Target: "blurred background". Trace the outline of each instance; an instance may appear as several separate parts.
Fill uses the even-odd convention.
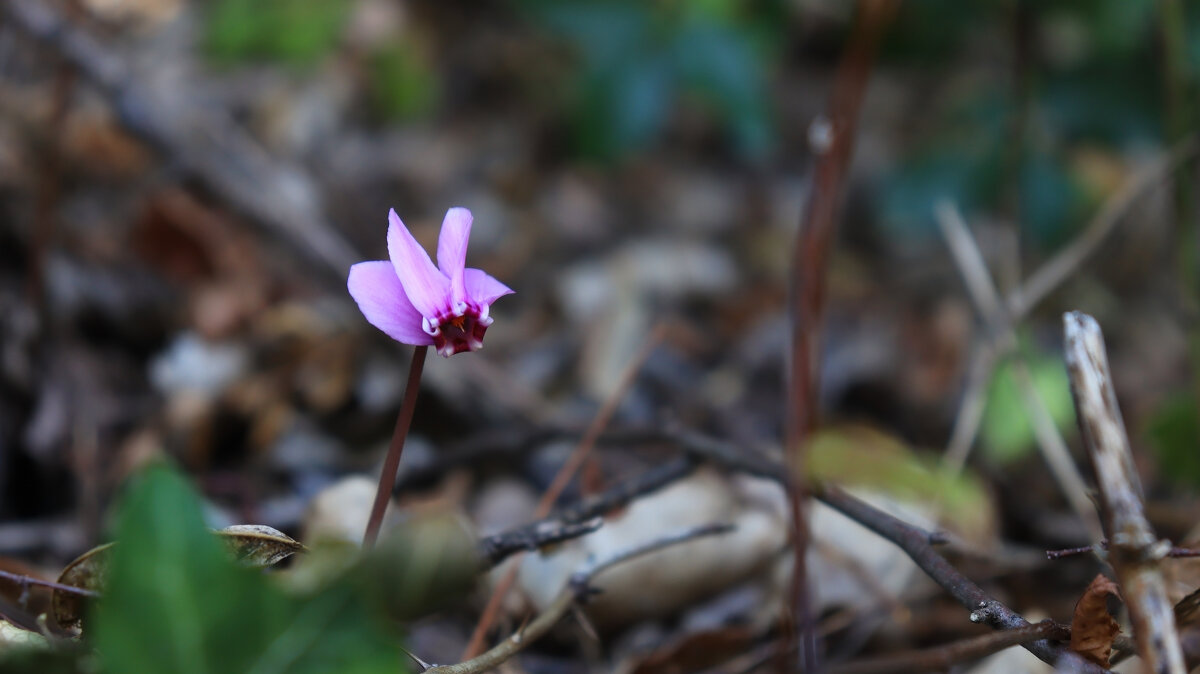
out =
[[[828,137],[831,93],[864,7],[834,0],[441,0],[7,0],[0,23],[0,567],[53,570],[104,538],[107,510],[128,474],[156,457],[169,456],[202,489],[214,523],[259,522],[298,534],[315,495],[349,475],[376,476],[398,409],[410,351],[368,326],[344,289],[350,263],[386,257],[386,212],[392,207],[431,251],[447,207],[467,206],[476,217],[468,259],[517,291],[497,302],[483,352],[428,363],[401,476],[402,500],[449,500],[482,520],[508,502],[537,499],[571,446],[537,439],[532,430],[586,426],[657,324],[667,331],[618,405],[614,428],[681,424],[737,443],[779,449],[784,431],[788,277],[793,245]],[[1078,309],[1095,315],[1106,332],[1117,389],[1159,534],[1181,542],[1194,524],[1200,475],[1200,292],[1193,134],[1200,105],[1200,10],[1179,0],[900,2],[882,21],[837,216],[820,357],[820,402],[832,476],[884,490],[937,491],[922,485],[891,485],[836,458],[847,445],[936,465],[949,449],[971,478],[966,538],[994,557],[975,571],[998,582],[1018,610],[1037,609],[1064,620],[1095,565],[1037,562],[1038,550],[1094,542],[1072,501],[1082,496],[1046,465],[1054,429],[1083,468],[1061,351],[1061,312]],[[1014,319],[998,329],[982,319],[934,213],[939,200],[956,205]],[[590,478],[607,485],[662,461],[665,454],[618,448],[599,452]],[[1064,249],[1087,249],[1036,303],[1020,305],[1022,284]],[[924,597],[925,633],[910,623],[889,638],[913,645],[936,633],[938,599]],[[994,356],[995,335],[1008,330],[1014,347]],[[861,650],[878,624],[846,648]]]

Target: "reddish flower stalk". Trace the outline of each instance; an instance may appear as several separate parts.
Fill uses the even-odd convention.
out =
[[[380,479],[362,544],[366,548],[373,547],[377,539],[396,478],[404,446],[415,408],[420,379],[428,346],[417,346],[414,350],[402,404],[387,455],[380,475]]]

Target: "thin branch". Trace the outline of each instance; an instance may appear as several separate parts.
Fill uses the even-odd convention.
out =
[[[476,657],[455,665],[435,666],[425,670],[426,674],[475,674],[495,668],[544,635],[576,605],[585,601],[594,592],[590,582],[599,574],[613,566],[667,547],[694,540],[701,537],[724,534],[735,528],[728,524],[711,524],[690,529],[624,550],[610,557],[590,562],[571,576],[567,584],[551,604],[540,614],[517,632],[488,651]]]
[[[1064,315],[1067,367],[1081,431],[1095,474],[1102,502],[1102,513],[1109,536],[1109,559],[1117,575],[1132,622],[1139,653],[1148,671],[1182,674],[1186,669],[1171,604],[1168,600],[1159,563],[1171,546],[1157,538],[1144,515],[1142,491],[1114,390],[1101,330],[1093,318],[1080,312],[1071,312]]]
[[[1105,539],[1096,545],[1045,551],[1048,560],[1056,560],[1072,556],[1093,552],[1104,559],[1110,543]],[[1171,547],[1164,556],[1171,558],[1185,558],[1200,557],[1200,549],[1185,547]]]
[[[1016,351],[1017,339],[1012,320],[988,272],[983,256],[960,213],[952,203],[942,200],[935,205],[936,218],[957,266],[964,280],[973,303],[989,329],[991,349],[998,354]],[[1014,379],[1021,391],[1021,398],[1033,427],[1036,440],[1044,458],[1064,494],[1093,537],[1098,540],[1103,535],[1084,482],[1070,454],[1068,447],[1035,387],[1025,362],[1017,354],[1011,362]]]
[[[535,541],[547,531],[561,531],[565,534],[558,540],[564,540],[587,534],[600,526],[599,521],[585,531],[573,535],[565,533],[577,527],[584,527],[604,515],[631,502],[635,499],[654,492],[692,473],[699,462],[689,456],[683,456],[656,467],[633,478],[619,482],[606,491],[588,497],[557,512],[552,516],[482,539],[479,545],[484,565],[495,566],[513,554],[522,550],[532,550],[553,541],[549,540],[529,546],[520,545],[521,541]]]
[[[1050,620],[1046,620],[1039,623],[958,641],[933,648],[913,651],[855,661],[831,668],[829,674],[883,674],[946,670],[960,663],[984,657],[1011,647],[1042,640],[1060,641],[1069,638],[1069,629]]]
[[[97,592],[73,586],[22,575],[0,570],[0,578],[22,586],[37,586],[49,588],[58,591],[89,598],[97,598],[100,596]]]
[[[1182,141],[1163,156],[1133,176],[1109,199],[1083,232],[1050,260],[1044,264],[1010,295],[1006,303],[1009,315],[1015,320],[1019,320],[1078,269],[1139,201],[1165,181],[1183,165],[1194,158],[1200,150],[1200,139],[1190,137]]]
[[[835,487],[825,485],[814,489],[813,496],[900,547],[924,572],[963,605],[972,611],[971,620],[999,630],[1008,630],[1030,626],[1027,621],[1002,603],[992,598],[977,585],[964,576],[932,547],[930,534],[881,511]],[[1085,661],[1061,645],[1047,639],[1021,644],[1037,657],[1050,664],[1061,664],[1068,658],[1079,672],[1099,673],[1107,670]]]
[[[493,567],[517,552],[538,550],[543,547],[584,536],[599,529],[603,522],[599,517],[583,522],[541,521],[512,530],[482,538],[478,544],[482,567],[486,569]]]
[[[996,349],[989,343],[978,344],[973,353],[968,370],[967,381],[960,405],[945,453],[945,463],[955,474],[963,468],[978,434],[986,408],[988,384],[992,375],[997,357]]]

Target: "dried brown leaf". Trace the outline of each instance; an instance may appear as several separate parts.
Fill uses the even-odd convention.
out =
[[[261,525],[235,525],[215,532],[228,546],[230,550],[239,561],[255,567],[269,567],[298,552],[306,551],[305,546],[272,527]],[[67,565],[58,579],[59,584],[72,586],[99,593],[103,591],[112,549],[115,543],[108,543],[91,549]],[[60,627],[70,630],[81,630],[85,605],[88,598],[67,591],[55,590],[52,597],[53,618]]]
[[[92,591],[99,592],[105,583],[113,543],[108,543],[88,550],[66,566],[57,580],[59,584],[72,586]],[[56,589],[53,593],[52,600],[53,616],[56,623],[64,629],[73,630],[81,629],[86,597]]]
[[[227,544],[238,560],[253,566],[263,568],[272,566],[296,553],[306,551],[305,546],[274,528],[263,525],[234,525],[220,530],[216,532]]]
[[[1109,659],[1114,639],[1120,632],[1119,626],[1109,612],[1107,602],[1108,594],[1121,598],[1118,587],[1113,581],[1099,573],[1093,580],[1076,604],[1071,626],[1071,649],[1093,662],[1105,668],[1110,666]]]
[[[1200,589],[1197,589],[1177,602],[1174,608],[1177,628],[1181,630],[1200,621]]]

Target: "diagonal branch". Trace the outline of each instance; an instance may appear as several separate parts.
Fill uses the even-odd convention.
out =
[[[1017,352],[1017,338],[1013,322],[989,274],[981,252],[957,208],[948,201],[940,201],[935,208],[937,220],[967,287],[973,303],[988,327],[991,354],[982,354],[979,358]],[[1098,519],[1088,496],[1085,484],[1070,454],[1068,447],[1035,387],[1027,365],[1017,354],[1012,361],[1014,379],[1021,390],[1021,397],[1032,424],[1038,445],[1063,493],[1094,539],[1102,538]],[[951,458],[965,460],[969,444],[953,448],[956,452]],[[996,363],[993,359],[977,365],[988,367]],[[973,384],[982,386],[982,380],[973,380]]]
[[[1105,203],[1100,212],[1077,238],[1029,277],[1006,301],[1007,309],[1014,320],[1019,320],[1071,275],[1097,248],[1130,211],[1134,205],[1188,162],[1194,159],[1200,151],[1200,139],[1193,136],[1182,141],[1148,167],[1135,175],[1114,195]]]

